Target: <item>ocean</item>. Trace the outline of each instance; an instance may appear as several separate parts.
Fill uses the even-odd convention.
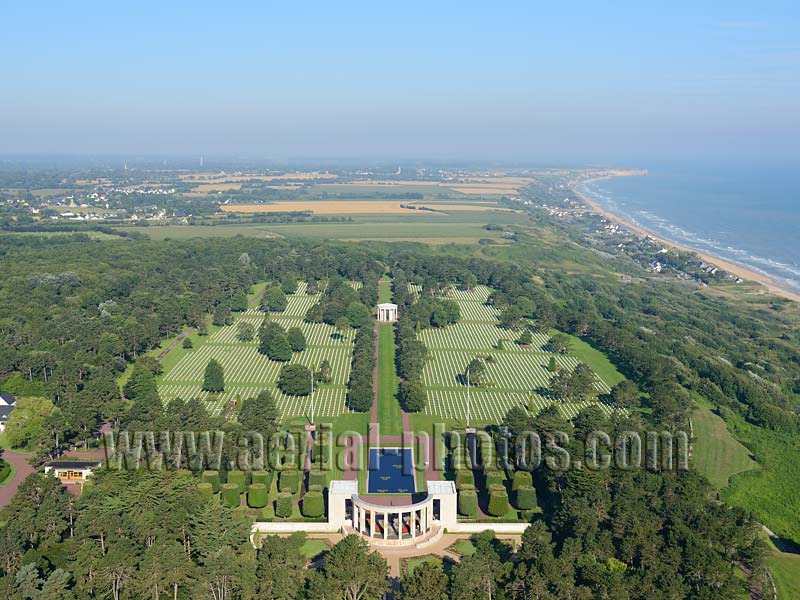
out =
[[[800,293],[800,165],[727,165],[694,163],[690,165],[667,165],[645,166],[650,174],[642,176],[619,177],[589,182],[579,187],[580,191],[614,214],[647,229],[668,240],[738,264],[769,276],[778,281],[788,290]]]

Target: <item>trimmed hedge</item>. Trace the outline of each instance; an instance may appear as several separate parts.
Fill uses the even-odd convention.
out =
[[[209,483],[212,485],[212,490],[214,494],[218,493],[220,490],[220,479],[218,471],[204,471],[201,477],[201,481]]]
[[[254,483],[249,486],[247,494],[247,503],[250,508],[264,508],[268,502],[268,491],[266,487],[263,483]]]
[[[497,517],[505,515],[509,510],[508,494],[502,486],[491,486],[488,510],[489,515]]]
[[[322,486],[315,484],[311,485],[311,483],[308,487],[308,491],[321,492],[322,492],[324,488],[322,488]]]
[[[532,487],[532,476],[530,472],[526,471],[518,471],[514,473],[512,484],[512,492],[516,492],[519,488],[524,487]]]
[[[211,498],[213,495],[213,485],[209,482],[201,482],[197,484],[198,493],[202,497],[207,498]]]
[[[309,473],[309,490],[313,486],[319,486],[322,490],[328,485],[327,472],[320,470],[311,470]]]
[[[11,464],[4,460],[0,459],[0,482],[6,481],[11,472]]]
[[[534,488],[530,486],[522,486],[516,492],[516,507],[520,510],[530,510],[536,508],[537,504],[536,492]]]
[[[474,517],[477,516],[478,510],[478,500],[476,492],[472,489],[466,489],[458,492],[458,510],[459,514],[470,517]]]
[[[253,471],[251,477],[252,483],[257,483],[264,484],[268,491],[271,486],[273,474],[272,472],[264,471]]]
[[[223,505],[231,507],[236,507],[240,506],[240,498],[239,489],[237,485],[233,483],[226,483],[221,485],[220,500]]]
[[[475,483],[474,473],[470,470],[463,469],[465,470],[458,470],[456,473],[456,488],[459,490],[463,489],[464,485],[470,485],[474,487]]]
[[[282,493],[296,494],[299,489],[299,473],[295,470],[287,470],[285,471],[281,471],[279,475],[279,491]]]
[[[324,511],[324,498],[322,493],[318,491],[310,491],[304,494],[302,505],[302,512],[305,517],[319,517],[323,515]]]
[[[276,516],[280,518],[287,518],[291,517],[293,510],[293,499],[291,494],[287,493],[280,493],[277,498],[275,512]]]
[[[503,472],[497,469],[493,469],[485,471],[485,485],[488,490],[493,485],[499,484],[502,485],[505,480],[505,476]]]
[[[244,492],[246,488],[246,483],[245,472],[238,470],[228,471],[227,478],[227,483],[237,484],[240,494]]]

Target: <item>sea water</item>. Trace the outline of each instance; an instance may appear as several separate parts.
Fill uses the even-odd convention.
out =
[[[787,165],[719,164],[692,163],[680,164],[643,165],[650,172],[646,175],[597,180],[582,185],[579,190],[613,213],[666,239],[747,267],[777,280],[787,289],[800,293],[800,164]]]

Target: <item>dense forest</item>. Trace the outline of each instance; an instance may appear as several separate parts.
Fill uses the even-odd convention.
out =
[[[154,380],[160,365],[141,355],[187,327],[201,328],[209,314],[223,318],[257,282],[274,281],[272,300],[293,281],[329,282],[323,300],[307,319],[355,327],[376,294],[375,282],[387,271],[395,276],[395,301],[409,309],[398,325],[398,362],[405,404],[424,403],[418,380],[426,350],[416,336],[419,328],[440,326],[457,319],[452,306],[436,298],[439,287],[487,285],[496,290],[490,300],[508,323],[528,317],[544,332],[554,327],[579,336],[607,354],[642,393],[630,417],[613,422],[590,410],[570,424],[548,410],[534,418],[513,410],[503,423],[513,435],[530,427],[572,431],[596,427],[686,429],[694,393],[762,430],[789,436],[800,435],[800,332],[783,311],[767,306],[760,311],[665,282],[645,281],[623,284],[616,280],[539,268],[535,245],[522,260],[507,261],[415,245],[355,244],[238,238],[182,241],[90,240],[83,236],[7,236],[0,238],[0,382],[14,394],[38,399],[41,418],[25,444],[34,450],[37,464],[93,437],[102,421],[123,429],[165,428],[275,431],[277,412],[269,395],[244,400],[237,424],[212,416],[194,399],[176,400],[163,407]],[[187,461],[180,473],[102,472],[79,499],[64,492],[52,477],[30,476],[0,518],[0,587],[8,598],[180,597],[239,598],[378,598],[387,588],[385,561],[350,538],[333,548],[317,571],[305,571],[299,540],[264,539],[258,552],[247,543],[248,521],[242,514],[197,495]],[[488,534],[477,539],[475,554],[449,569],[419,568],[399,584],[401,598],[729,598],[743,590],[734,567],[746,567],[754,590],[765,585],[764,550],[753,516],[719,502],[706,481],[693,470],[684,473],[613,470],[595,473],[536,471],[533,475],[544,511],[528,530],[516,556]],[[371,327],[358,327],[348,401],[352,409],[368,410],[374,343]],[[421,285],[422,301],[413,304],[404,281]],[[135,362],[121,397],[116,380]],[[365,282],[357,292],[346,280]]]

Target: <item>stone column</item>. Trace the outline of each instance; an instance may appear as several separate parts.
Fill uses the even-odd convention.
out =
[[[383,539],[385,542],[388,538],[388,513],[384,512],[383,515]]]
[[[366,532],[365,523],[365,519],[366,515],[364,510],[360,507],[359,508],[359,529],[362,537]]]
[[[417,511],[416,509],[411,511],[410,518],[410,527],[412,536],[412,540],[415,540],[416,536]]]

